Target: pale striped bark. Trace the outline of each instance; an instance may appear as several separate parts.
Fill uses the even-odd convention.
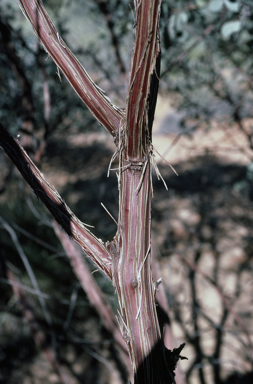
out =
[[[128,346],[132,361],[133,367],[135,371],[144,359],[150,352],[160,337],[160,332],[156,312],[154,296],[154,286],[152,280],[150,264],[150,231],[151,217],[150,196],[151,192],[150,185],[150,166],[149,161],[146,166],[146,170],[143,179],[142,174],[144,166],[123,163],[124,165],[130,167],[121,175],[120,206],[119,225],[117,234],[115,238],[117,243],[118,253],[113,259],[113,272],[114,282],[116,287],[121,308],[121,315],[120,322],[124,338]],[[140,182],[142,184],[139,191],[138,188]]]
[[[135,372],[161,338],[159,326],[156,312],[154,295],[155,291],[152,279],[150,264],[151,242],[150,234],[151,228],[151,161],[152,151],[150,134],[148,126],[148,98],[153,89],[150,89],[151,77],[155,70],[157,56],[159,52],[159,42],[158,23],[160,4],[160,0],[143,0],[135,3],[137,28],[132,63],[126,113],[126,124],[125,131],[121,141],[119,187],[120,192],[118,230],[115,238],[118,249],[118,257],[113,258],[114,269],[113,274],[121,308],[122,316],[121,325],[129,350]]]

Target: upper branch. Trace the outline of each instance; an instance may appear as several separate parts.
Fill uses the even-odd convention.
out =
[[[160,61],[160,45],[158,24],[161,0],[135,0],[136,20],[137,27],[132,62],[126,115],[127,121],[127,156],[142,158],[146,151],[148,142],[152,133],[148,131],[153,127],[148,120],[154,117],[148,115],[148,111],[150,107],[155,108],[157,93],[157,88],[152,97],[154,102],[150,106],[150,95],[155,89],[151,90],[152,76],[156,76],[159,81],[159,71],[157,68]]]
[[[47,182],[43,175],[35,165],[22,147],[6,130],[0,122],[0,145],[18,169],[33,191],[48,209],[56,220],[70,237],[72,237],[75,241],[83,250],[107,276],[111,279],[111,257],[103,242],[95,237],[73,213],[60,196],[54,187]]]
[[[41,41],[45,49],[64,74],[78,95],[94,115],[99,122],[114,136],[116,135],[124,118],[124,112],[119,108],[112,104],[109,98],[105,96],[103,91],[95,84],[81,64],[73,54],[59,35],[44,7],[40,0],[20,0],[20,6],[24,14],[31,24],[35,32]]]

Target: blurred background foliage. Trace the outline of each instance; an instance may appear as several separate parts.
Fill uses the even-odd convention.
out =
[[[243,164],[224,164],[210,152],[177,165],[181,177],[171,176],[167,168],[161,165],[162,172],[169,187],[169,195],[155,180],[154,225],[155,241],[160,250],[158,257],[165,276],[165,287],[170,306],[170,320],[175,328],[175,347],[181,342],[188,342],[189,365],[182,365],[186,383],[252,383],[252,297],[245,295],[244,310],[237,307],[237,302],[252,285],[253,228],[252,224],[253,176],[253,111],[252,107],[253,57],[253,4],[251,0],[240,1],[224,0],[163,0],[160,25],[162,53],[160,96],[169,99],[170,106],[176,113],[177,126],[166,124],[162,133],[175,135],[172,144],[182,136],[193,139],[200,131],[205,137],[216,123],[221,127],[235,127],[245,140],[241,149],[246,159]],[[34,196],[1,150],[0,205],[1,212],[0,231],[1,283],[0,314],[0,383],[31,383],[59,382],[36,348],[5,273],[6,264],[24,285],[37,321],[56,350],[59,361],[70,369],[78,383],[126,382],[126,369],[122,367],[110,336],[80,287],[59,241],[54,234],[50,217]],[[104,241],[112,239],[117,227],[99,205],[102,200],[113,216],[117,218],[117,185],[115,177],[105,177],[112,154],[112,142],[80,100],[42,48],[16,3],[9,0],[0,0],[0,122],[14,135],[18,135],[21,143],[81,220],[95,226],[94,233]],[[121,107],[125,105],[134,32],[133,4],[126,0],[98,0],[76,1],[47,0],[43,2],[63,39],[67,42],[96,83]],[[210,309],[202,301],[201,293],[204,288],[197,280],[199,263],[220,290],[224,289],[248,331],[238,322],[219,295],[216,299],[223,309],[213,318],[208,317]],[[31,284],[18,250],[19,243],[31,265],[45,298],[51,322],[46,319],[36,295],[29,293]],[[99,272],[93,275],[115,311],[118,307],[112,286]],[[223,257],[227,257],[224,246],[236,260],[235,266],[224,264],[222,277],[219,275]],[[220,283],[229,279],[237,280],[237,288],[231,293]],[[238,261],[231,248],[243,250],[244,257]],[[177,257],[178,253],[187,256],[191,262],[191,267]],[[230,338],[227,342],[226,321],[230,321]],[[236,346],[232,355],[226,352],[230,343]],[[213,346],[211,339],[217,348],[211,353],[206,344]],[[225,370],[223,363],[226,359],[232,361]],[[11,236],[10,227],[16,235],[16,239]],[[182,275],[186,285],[182,289]],[[212,338],[204,337],[212,331]],[[207,304],[210,296],[205,292]],[[236,354],[241,356],[235,364]],[[209,255],[207,265],[203,260]],[[180,152],[180,143],[175,150]]]

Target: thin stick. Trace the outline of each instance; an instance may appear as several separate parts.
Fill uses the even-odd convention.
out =
[[[103,207],[108,214],[113,220],[116,224],[118,227],[118,224],[116,220],[115,219],[107,209],[101,201],[102,208]]]
[[[141,282],[141,278],[140,277],[141,271],[151,249],[151,244],[150,244],[147,252],[144,258],[144,259],[141,264],[138,274],[137,280],[140,282]],[[136,317],[135,319],[137,320],[141,309],[142,297],[142,285],[141,283],[141,288],[140,301],[139,306]]]
[[[148,159],[145,163],[144,168],[143,166],[143,170],[141,174],[140,180],[137,187],[135,192],[138,194],[142,184],[144,177],[148,162]]]
[[[179,176],[175,169],[174,168],[161,154],[153,147],[153,150],[167,163],[177,176]]]
[[[108,167],[107,177],[109,177],[110,172],[111,168],[111,165],[113,161],[114,161],[117,156],[119,152],[119,149],[117,149],[113,154]]]
[[[167,191],[168,189],[167,185],[160,172],[154,159],[155,158],[152,158],[153,162],[153,164],[158,180],[160,180],[160,177],[163,182],[166,189]]]

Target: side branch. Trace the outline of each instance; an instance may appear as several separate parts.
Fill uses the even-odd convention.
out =
[[[51,213],[55,219],[69,236],[74,240],[102,271],[111,279],[111,257],[109,252],[102,241],[96,238],[73,213],[60,196],[54,187],[47,182],[43,175],[35,165],[22,147],[6,130],[0,123],[0,145],[18,169],[33,191]]]
[[[61,38],[49,17],[41,1],[39,0],[21,0],[19,1],[21,9],[28,20],[31,24],[36,34],[41,41],[45,49],[64,74],[78,95],[94,115],[99,122],[115,137],[124,119],[124,112],[119,108],[112,104],[109,98],[105,96],[103,91],[94,83],[86,71]]]

